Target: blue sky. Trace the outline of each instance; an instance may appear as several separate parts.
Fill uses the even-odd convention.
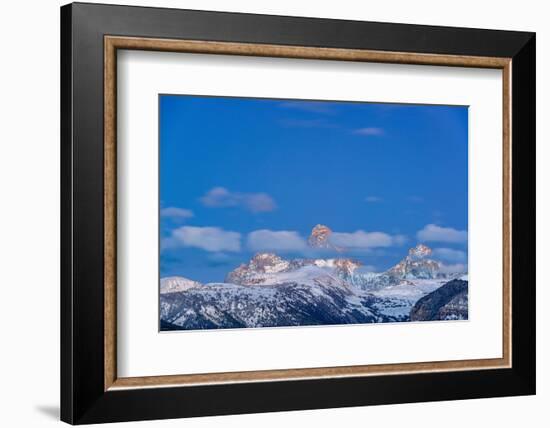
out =
[[[370,270],[385,270],[401,259],[410,247],[422,242],[435,249],[435,256],[450,266],[466,263],[467,248],[468,132],[468,107],[314,101],[160,95],[160,191],[161,277],[179,275],[203,282],[222,281],[226,273],[247,260],[257,251],[273,251],[285,257],[320,256],[303,244],[316,224],[327,224],[334,232],[334,238],[348,250],[345,255],[361,260]]]

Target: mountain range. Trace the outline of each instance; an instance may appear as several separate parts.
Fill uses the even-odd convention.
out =
[[[300,258],[286,259],[274,253],[259,253],[227,274],[224,282],[203,284],[180,276],[163,278],[160,282],[160,308],[161,330],[237,328],[348,324],[437,320],[459,320],[468,318],[467,272],[447,273],[441,262],[432,259],[432,249],[419,243],[397,264],[384,272],[369,272],[360,261],[349,258]],[[326,225],[316,225],[307,243],[312,248],[334,250],[342,253],[345,249],[333,245],[330,240],[331,230]]]

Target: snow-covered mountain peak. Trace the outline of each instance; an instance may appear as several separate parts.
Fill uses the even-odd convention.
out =
[[[345,258],[313,259],[296,259],[286,260],[272,253],[258,253],[247,263],[241,265],[229,273],[226,277],[226,282],[235,284],[246,285],[270,285],[278,283],[299,282],[303,281],[306,276],[312,283],[317,283],[321,277],[333,278],[327,282],[336,284],[340,284],[342,279],[347,278],[352,275],[355,270],[362,265],[360,262],[350,259]]]
[[[396,265],[387,271],[387,274],[391,277],[397,280],[404,279],[430,279],[437,278],[440,273],[441,265],[438,261],[433,260],[428,257],[432,254],[432,250],[428,247],[422,244],[419,244],[415,247],[410,249],[407,256]]]
[[[408,255],[410,258],[421,259],[428,257],[432,254],[432,249],[427,246],[423,244],[419,244],[415,247],[409,249]]]
[[[269,273],[273,273],[282,272],[288,269],[290,263],[279,256],[273,253],[258,253],[248,262],[248,267],[258,272]]]
[[[262,275],[269,274],[274,274],[288,271],[290,267],[290,262],[273,253],[258,253],[247,263],[241,264],[241,265],[226,275],[226,282],[237,284],[248,285],[258,284],[262,282]]]
[[[191,288],[198,287],[202,285],[200,282],[194,281],[183,277],[177,276],[173,276],[171,277],[165,277],[160,280],[160,293],[163,294],[185,291]]]

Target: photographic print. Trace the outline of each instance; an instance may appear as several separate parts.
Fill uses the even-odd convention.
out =
[[[468,320],[468,106],[425,105],[178,95],[159,95],[160,240],[159,305],[161,331],[306,326],[431,321]]]

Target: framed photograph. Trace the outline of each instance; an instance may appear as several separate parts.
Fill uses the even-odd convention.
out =
[[[535,37],[533,33],[75,3],[61,8],[61,153],[62,159],[61,420],[75,424],[535,394]]]

